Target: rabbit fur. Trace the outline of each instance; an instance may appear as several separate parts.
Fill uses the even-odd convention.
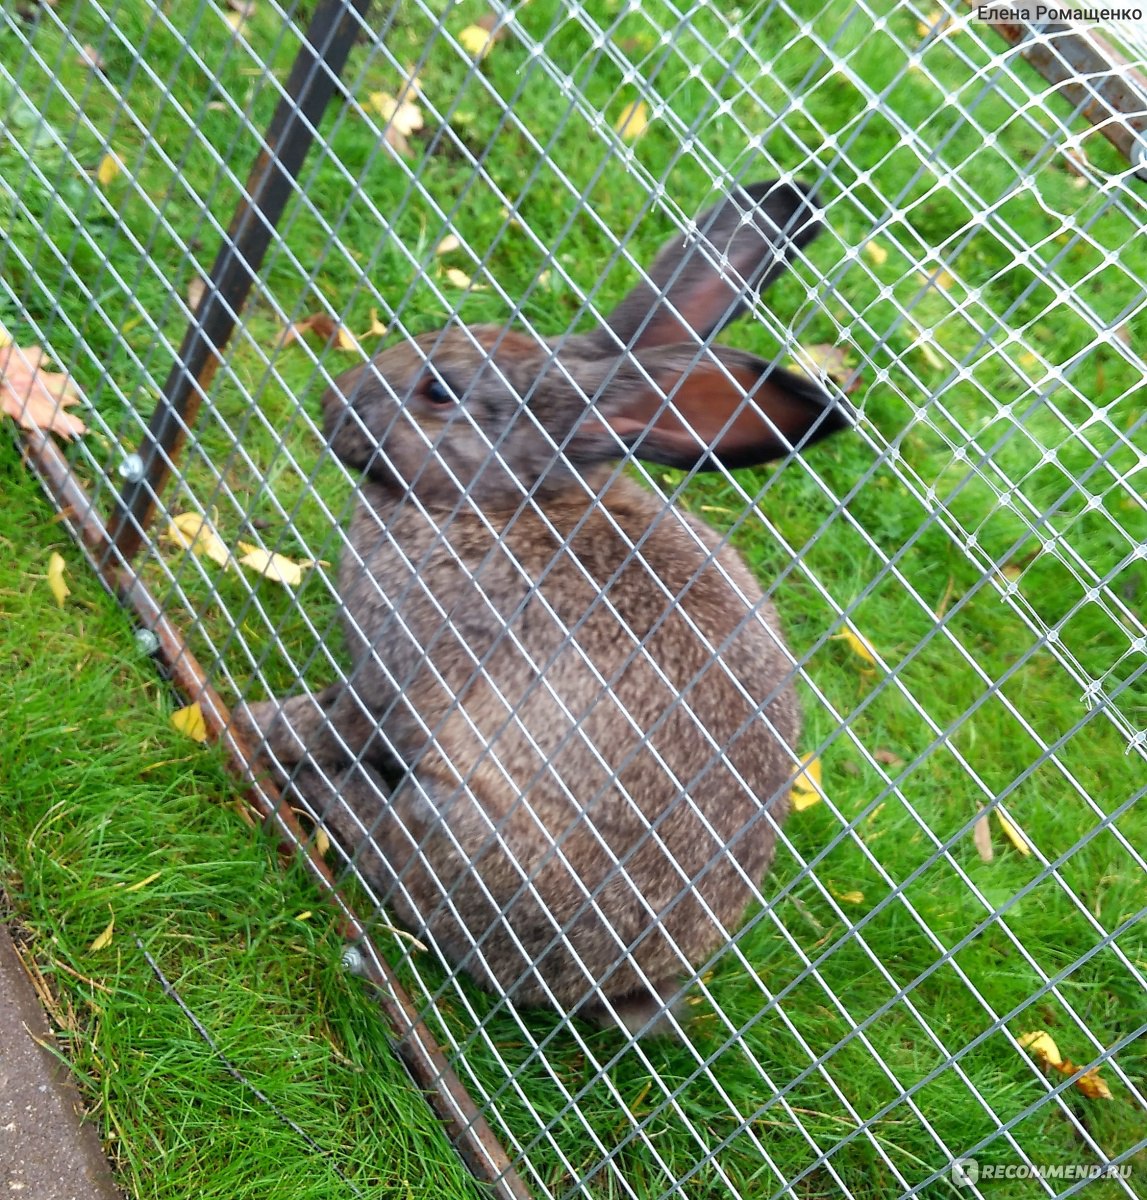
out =
[[[638,1030],[657,1027],[682,986],[734,932],[772,859],[777,831],[786,814],[800,720],[778,615],[737,553],[708,526],[617,471],[624,455],[701,470],[768,462],[850,423],[848,413],[811,380],[710,340],[820,231],[819,211],[804,187],[771,181],[739,189],[697,219],[693,235],[669,240],[644,278],[598,330],[548,341],[494,326],[451,327],[391,347],[339,379],[323,398],[324,427],[334,454],[363,475],[338,578],[352,668],[349,679],[322,692],[239,706],[235,722],[337,837],[360,873],[395,916],[485,987],[524,1005],[549,1004]]]

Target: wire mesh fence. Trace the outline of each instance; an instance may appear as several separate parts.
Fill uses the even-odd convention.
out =
[[[505,1147],[516,1186],[538,1196],[911,1195],[934,1187],[1067,1195],[1102,1174],[1112,1195],[1142,1187],[1147,650],[1146,185],[1136,174],[1147,105],[1093,124],[1106,76],[1048,85],[1023,57],[1033,43],[1069,67],[1073,57],[1037,32],[1013,48],[972,11],[842,1],[679,6],[669,0],[336,6],[347,63],[332,66],[337,32],[299,57],[311,14],[276,2],[26,3],[0,17],[0,318],[15,347],[43,347],[83,393],[70,467],[119,540],[87,539],[103,570],[142,582],[256,744],[256,773],[281,785],[310,830],[326,827],[343,902],[359,912],[477,1107]],[[1143,29],[1131,18],[1101,33],[1121,41],[1120,96],[1142,99]],[[189,369],[188,348],[209,316],[237,324],[224,349]],[[289,88],[319,81],[334,99],[277,124]],[[247,231],[267,252],[230,258],[239,290],[220,288],[217,253]],[[290,183],[284,146],[300,133],[315,143]],[[287,204],[272,222],[252,181],[270,178]],[[174,378],[186,388],[183,409],[158,403]]]

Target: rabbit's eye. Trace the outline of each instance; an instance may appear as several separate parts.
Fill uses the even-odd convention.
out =
[[[420,390],[423,397],[433,405],[442,407],[451,406],[456,403],[456,396],[452,391],[441,379],[431,376],[424,380]]]

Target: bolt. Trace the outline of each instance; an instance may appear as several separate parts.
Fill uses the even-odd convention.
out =
[[[160,647],[159,637],[151,629],[143,628],[138,628],[134,634],[134,640],[139,651],[143,654],[150,657],[157,653]]]
[[[119,465],[117,470],[120,477],[130,483],[140,483],[144,477],[144,465],[142,457],[138,454],[132,453],[125,456]]]
[[[1129,159],[1137,178],[1147,181],[1147,132],[1136,134],[1130,148]]]
[[[349,945],[344,950],[341,956],[341,964],[344,970],[353,975],[364,975],[366,970],[366,961],[364,956],[357,946]]]

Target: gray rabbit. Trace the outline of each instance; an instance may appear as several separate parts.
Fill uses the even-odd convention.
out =
[[[800,720],[778,616],[739,556],[712,529],[617,471],[623,456],[700,470],[765,463],[850,424],[849,413],[814,383],[743,351],[708,343],[820,228],[819,213],[804,188],[767,181],[735,192],[697,219],[694,234],[669,240],[642,281],[598,330],[549,340],[493,326],[452,326],[393,347],[341,377],[323,398],[325,430],[334,454],[363,476],[338,579],[353,670],[348,680],[324,692],[239,706],[235,720],[354,856],[357,869],[393,913],[486,987],[524,1005],[547,1004],[640,1031],[660,1028],[682,985],[734,932],[772,859],[777,831],[786,814]]]

